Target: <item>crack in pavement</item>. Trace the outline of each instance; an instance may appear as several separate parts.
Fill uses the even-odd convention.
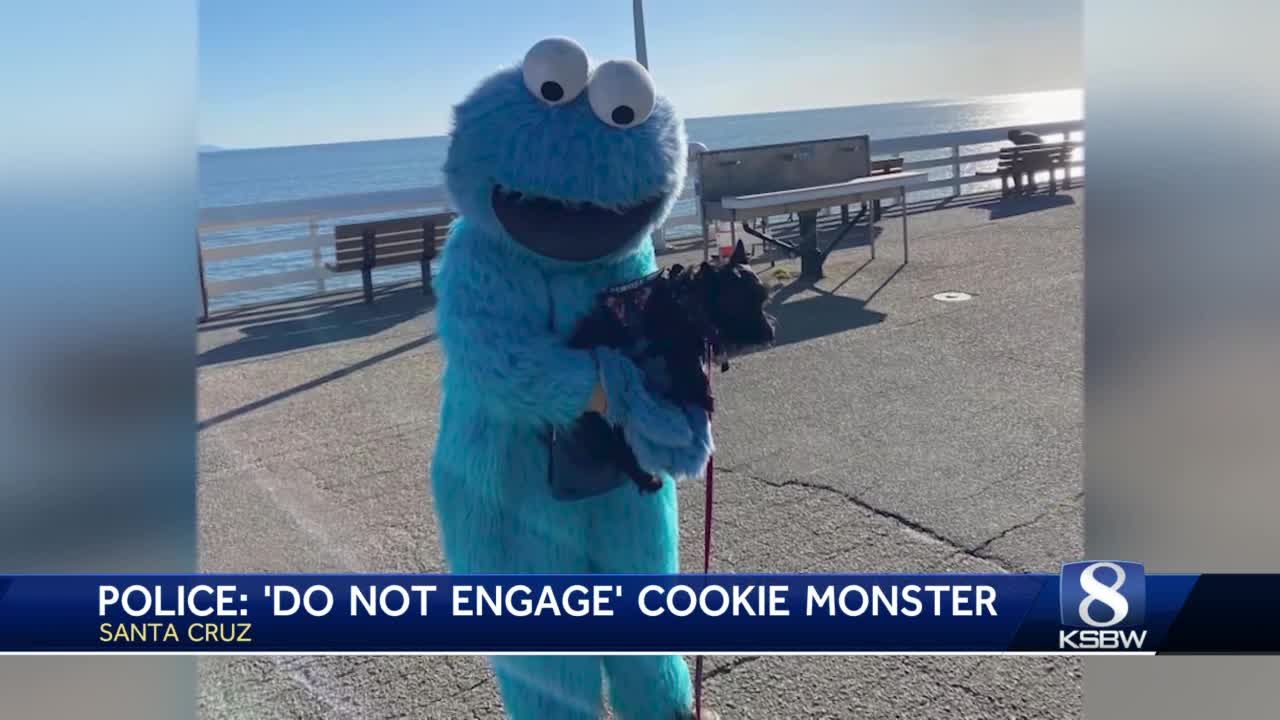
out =
[[[972,548],[968,553],[986,559],[993,559],[995,556],[986,553],[987,548],[992,544],[1002,539],[1013,532],[1035,524],[1039,522],[1054,512],[1069,504],[1083,499],[1085,493],[1082,491],[1072,496],[1054,503],[1049,507],[1031,519],[1013,525],[994,536]]]
[[[1011,698],[998,693],[993,695],[981,689],[990,683],[990,679],[985,678],[979,679],[975,677],[978,673],[990,664],[988,659],[983,658],[978,662],[974,663],[963,676],[954,680],[947,680],[939,683],[939,687],[948,687],[961,692],[992,707],[1004,708]],[[1069,667],[1077,659],[1057,657],[1048,659],[1056,666],[1063,667]],[[930,701],[927,707],[932,709],[947,699],[941,696]],[[1028,715],[1024,717],[1045,717],[1042,715]]]
[[[708,682],[714,678],[728,674],[742,666],[763,658],[764,656],[747,656],[740,657],[725,664],[709,670],[704,676],[704,682]]]
[[[491,678],[485,677],[480,680],[464,687],[460,685],[451,690],[447,690],[433,695],[425,700],[425,705],[429,707],[437,705],[447,701],[455,701],[465,697],[477,689],[489,683]],[[403,675],[402,679],[409,679]]]
[[[452,697],[456,698],[461,697],[489,683],[491,678],[487,676],[479,681],[467,687],[461,689]]]
[[[775,488],[800,487],[822,491],[833,494],[879,517],[891,520],[908,530],[951,548],[956,555],[962,555],[994,564],[1008,572],[1016,572],[1020,569],[1002,558],[987,551],[991,545],[1016,531],[1036,524],[1069,503],[1078,501],[1084,497],[1083,491],[1063,500],[1056,502],[1030,519],[1014,524],[986,540],[971,546],[957,541],[900,513],[875,506],[852,493],[833,486],[798,478],[777,482],[736,469],[722,468],[722,472],[747,478]]]
[[[1000,558],[975,554],[971,548],[927,526],[917,522],[897,512],[874,506],[852,493],[830,485],[801,479],[792,479],[780,482],[774,482],[769,479],[745,473],[729,473],[738,475],[776,488],[801,487],[831,493],[878,517],[891,520],[906,529],[934,542],[944,544],[958,554],[963,554],[979,560],[993,564],[1008,572],[1016,572],[1014,568]]]

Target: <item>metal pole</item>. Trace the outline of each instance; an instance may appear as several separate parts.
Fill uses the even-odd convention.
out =
[[[638,62],[647,69],[649,68],[645,36],[643,10],[643,0],[633,0],[633,10],[636,56]]]
[[[707,151],[707,147],[702,143],[694,141],[688,143],[687,152],[687,160],[688,164],[686,178],[692,178],[694,190],[694,201],[696,205],[698,223],[702,233],[703,240],[704,262],[709,261],[711,239],[708,229],[708,225],[705,216],[701,190],[700,165],[699,155]]]
[[[633,0],[633,20],[637,61],[648,70],[647,50],[645,37],[643,11],[643,0]],[[666,251],[665,227],[659,226],[651,234],[651,238],[656,251]]]
[[[200,313],[197,321],[203,322],[208,319],[208,297],[205,273],[203,263],[202,248],[198,229],[195,235],[196,252],[199,278],[200,302]]]

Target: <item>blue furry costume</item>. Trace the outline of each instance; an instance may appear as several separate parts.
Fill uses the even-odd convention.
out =
[[[438,334],[446,357],[440,430],[430,473],[446,559],[454,573],[678,573],[677,497],[673,477],[699,475],[712,449],[708,417],[700,410],[677,408],[647,391],[642,372],[627,358],[610,350],[571,350],[565,342],[604,289],[651,274],[657,267],[648,233],[665,218],[682,186],[686,154],[683,126],[666,100],[655,95],[645,70],[630,61],[605,63],[588,73],[586,54],[572,41],[551,38],[535,46],[521,66],[497,71],[456,107],[445,175],[458,218],[445,245],[437,285]],[[660,657],[505,657],[492,660],[508,714],[515,719],[596,718],[601,714],[606,681],[614,715],[623,719],[689,717],[692,702],[689,672],[680,656]],[[549,485],[552,436],[584,413],[598,383],[607,399],[606,420],[621,429],[644,469],[667,477],[661,491],[643,495],[629,483],[587,499],[568,502],[553,499]]]

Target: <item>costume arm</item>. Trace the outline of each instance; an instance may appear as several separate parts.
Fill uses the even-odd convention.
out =
[[[442,313],[439,318],[439,333],[447,352],[448,372],[456,377],[450,384],[461,384],[473,399],[498,416],[518,423],[567,425],[585,411],[599,375],[591,351],[571,349],[547,330],[497,317],[491,311],[461,314]]]
[[[470,400],[507,421],[520,424],[566,426],[583,414],[598,382],[602,385],[608,404],[606,416],[612,424],[623,428],[650,470],[683,473],[710,450],[705,414],[695,422],[681,409],[651,394],[644,385],[644,375],[627,357],[606,348],[586,350],[572,348],[549,328],[546,306],[538,300],[540,278],[510,267],[504,268],[462,240],[453,244],[447,247],[438,287],[437,330],[445,350],[450,392],[464,392]]]

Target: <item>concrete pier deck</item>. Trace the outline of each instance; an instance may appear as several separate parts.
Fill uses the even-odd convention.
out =
[[[883,222],[875,262],[864,247],[839,248],[828,261],[826,280],[800,283],[798,260],[757,266],[780,286],[774,299],[781,329],[776,347],[739,358],[728,373],[717,376],[717,520],[713,565],[721,571],[1056,571],[1060,562],[1081,558],[1082,191],[1047,197],[979,200],[910,215],[911,265],[900,268],[900,225],[891,214]],[[436,431],[441,361],[432,314],[416,288],[386,292],[372,307],[346,295],[216,315],[199,333],[200,482],[199,509],[203,571],[440,571],[443,566],[425,477]],[[1081,715],[1080,666],[1074,659],[974,657],[710,658],[706,698],[726,718],[1069,718]],[[367,657],[246,657],[202,660],[201,705],[203,718],[500,718],[500,702],[486,664],[479,658]],[[687,570],[700,566],[703,483],[689,481],[681,486],[683,559]],[[946,304],[930,297],[945,290],[971,293],[971,300]],[[663,261],[689,262],[701,255],[678,245]]]

